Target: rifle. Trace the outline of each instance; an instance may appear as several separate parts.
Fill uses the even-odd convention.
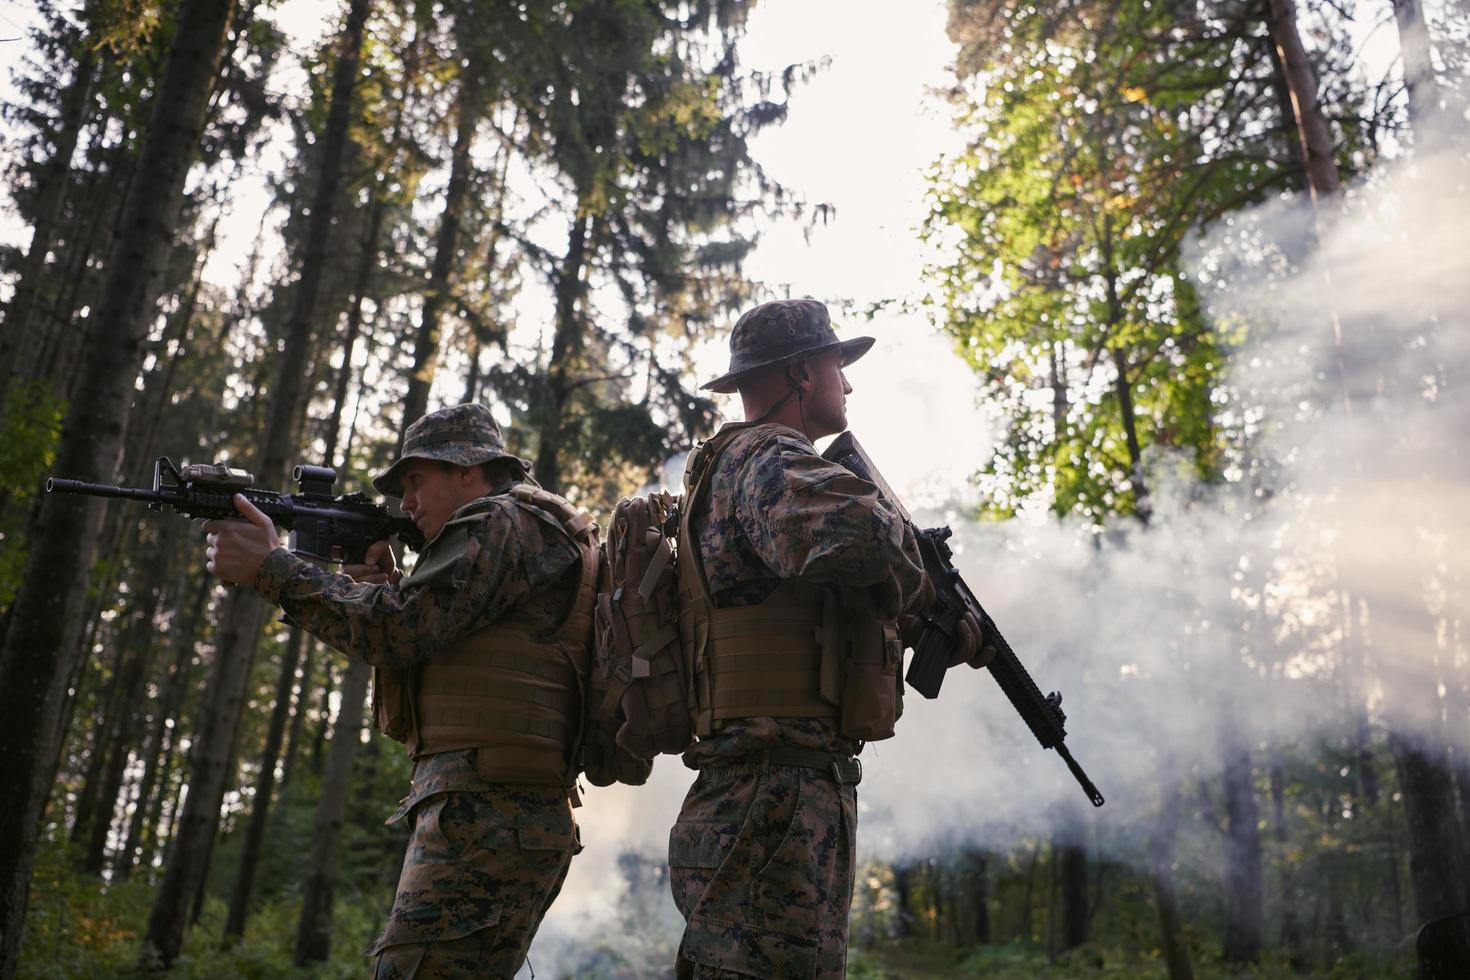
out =
[[[983,629],[982,644],[995,650],[988,670],[1043,748],[1055,748],[1096,808],[1106,801],[1065,746],[1065,715],[1061,708],[1062,695],[1056,691],[1044,696],[955,567],[947,540],[953,534],[949,526],[922,530],[914,526],[914,521],[850,431],[840,434],[821,455],[872,483],[915,531],[924,568],[936,592],[936,601],[923,616],[924,625],[904,680],[927,699],[937,697],[958,639],[958,624],[966,611],[973,613]]]
[[[177,468],[167,456],[154,460],[153,489],[123,487],[47,477],[45,491],[144,501],[150,510],[161,510],[165,504],[193,519],[243,519],[233,504],[233,495],[239,493],[289,533],[288,548],[301,557],[320,562],[364,563],[368,545],[394,535],[416,551],[425,547],[424,535],[409,518],[394,516],[362,493],[333,496],[334,468],[298,464],[292,472],[300,492],[291,494],[253,488],[254,476],[247,471],[218,464],[195,464]]]

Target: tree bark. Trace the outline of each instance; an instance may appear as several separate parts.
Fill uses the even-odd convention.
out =
[[[70,405],[55,463],[56,471],[94,482],[111,476],[117,464],[143,343],[153,311],[158,273],[175,231],[187,170],[197,154],[210,85],[216,73],[233,0],[200,0],[182,6],[165,74],[154,99],[137,177],[131,184],[116,235],[101,300],[90,322],[83,381]],[[0,662],[0,743],[7,747],[0,761],[0,838],[8,844],[0,853],[0,977],[14,973],[28,899],[40,818],[50,787],[47,779],[59,752],[59,738],[52,721],[59,712],[76,655],[77,621],[101,513],[99,501],[55,499],[44,501],[22,585],[12,610]]]
[[[962,855],[965,867],[967,871],[966,880],[968,884],[972,912],[971,925],[973,942],[980,944],[991,944],[991,925],[988,906],[989,898],[989,882],[988,859],[986,852],[972,848],[966,848]]]
[[[1467,909],[1465,890],[1465,857],[1454,802],[1454,792],[1444,753],[1395,730],[1389,737],[1404,800],[1409,846],[1409,864],[1417,920],[1420,929],[1438,920],[1464,913]],[[1447,948],[1434,950],[1439,959],[1428,963],[1421,957],[1421,968],[1433,975],[1444,975],[1448,963],[1470,963],[1470,920],[1461,920],[1458,928],[1449,928]]]
[[[38,343],[32,323],[47,260],[55,241],[56,225],[70,180],[71,164],[86,118],[86,109],[97,73],[96,50],[84,37],[80,42],[74,75],[61,96],[60,116],[53,141],[53,154],[37,176],[38,193],[35,207],[31,240],[22,263],[5,319],[5,329],[0,334],[0,405],[6,401],[17,365],[24,362],[35,363],[30,350]],[[90,17],[84,14],[83,23],[90,23]]]
[[[308,638],[302,661],[300,682],[296,685],[293,709],[282,769],[281,789],[283,793],[291,781],[298,763],[300,743],[309,696],[312,689],[312,676],[317,657],[318,645],[314,640]]]
[[[1430,124],[1439,114],[1439,100],[1438,83],[1433,64],[1432,47],[1420,0],[1392,0],[1400,43],[1404,80],[1408,95],[1409,117],[1417,143],[1422,147],[1432,144],[1438,136]]]
[[[238,720],[254,657],[254,646],[263,625],[265,608],[257,599],[238,590],[226,601],[225,626],[219,633],[216,656],[188,766],[188,791],[177,817],[171,850],[150,916],[144,952],[145,965],[168,967],[178,955],[192,908],[203,884],[225,792],[233,772],[234,744]]]
[[[574,360],[583,343],[581,325],[578,321],[578,306],[583,290],[582,278],[592,217],[579,215],[573,222],[569,235],[568,250],[557,278],[556,289],[556,324],[551,354],[547,368],[542,416],[539,422],[537,453],[534,462],[534,475],[540,484],[552,492],[560,492],[566,403],[571,391]]]
[[[205,720],[191,765],[190,788],[174,850],[150,916],[145,956],[163,967],[171,966],[182,945],[186,905],[202,889],[207,861],[217,827],[250,669],[267,609],[248,587],[239,589],[228,604],[219,648],[221,656],[211,684]],[[299,417],[304,374],[308,367],[312,327],[338,189],[364,27],[369,7],[369,0],[352,0],[341,40],[322,145],[317,186],[308,223],[304,253],[275,384],[270,393],[270,415],[257,476],[264,486],[283,483]]]
[[[451,157],[451,171],[435,247],[430,280],[424,297],[420,328],[417,334],[413,369],[404,402],[404,414],[399,437],[399,449],[407,426],[425,414],[439,354],[441,313],[453,290],[452,274],[456,264],[461,219],[473,169],[471,151],[482,110],[476,64],[473,60],[465,68],[459,91],[455,140]]]
[[[1278,756],[1273,758],[1269,775],[1273,817],[1272,824],[1279,866],[1282,905],[1280,919],[1280,944],[1286,953],[1288,962],[1294,971],[1303,972],[1307,965],[1302,953],[1302,936],[1297,913],[1297,899],[1292,858],[1287,852],[1289,837],[1285,795],[1285,774]]]
[[[1316,78],[1298,30],[1295,0],[1268,0],[1267,27],[1284,75],[1291,102],[1309,190],[1314,201],[1338,194],[1340,187],[1331,134],[1318,97]]]
[[[1122,347],[1115,347],[1110,351],[1116,372],[1115,393],[1118,399],[1120,418],[1130,462],[1129,479],[1134,498],[1135,514],[1142,523],[1147,525],[1151,517],[1151,507],[1143,463],[1126,353]],[[1111,212],[1105,212],[1103,218],[1103,234],[1101,240],[1107,302],[1107,331],[1109,336],[1123,324],[1123,308],[1118,288],[1119,272],[1115,258],[1113,220]]]
[[[273,708],[256,782],[251,812],[245,833],[239,865],[224,930],[225,944],[229,945],[243,936],[254,879],[265,834],[271,799],[275,786],[275,773],[281,750],[297,668],[304,648],[305,632],[293,629],[282,655]]]
[[[1057,851],[1061,886],[1062,912],[1061,949],[1066,950],[1078,947],[1086,942],[1088,937],[1088,897],[1087,876],[1088,856],[1086,847],[1071,832],[1080,829],[1074,825],[1059,843]]]
[[[329,760],[316,815],[312,852],[303,889],[302,909],[295,942],[294,961],[298,967],[327,960],[330,954],[330,930],[336,872],[336,854],[354,759],[360,743],[365,701],[371,670],[365,663],[353,660],[348,665],[342,686],[339,714],[333,730]]]
[[[910,935],[912,918],[911,914],[912,866],[906,862],[893,865],[893,873],[895,897],[894,901],[895,915],[893,929],[893,938],[904,939]]]
[[[175,651],[173,664],[156,707],[156,713],[142,752],[145,767],[139,783],[137,802],[129,826],[123,850],[114,862],[114,871],[124,879],[130,875],[144,845],[146,834],[157,837],[157,797],[163,795],[159,785],[159,773],[167,768],[165,761],[168,754],[168,720],[177,718],[187,690],[194,648],[194,635],[210,591],[209,580],[206,576],[198,583],[188,610],[176,620],[174,638]]]
[[[1222,953],[1227,962],[1238,964],[1254,963],[1260,956],[1264,931],[1264,886],[1262,874],[1262,850],[1251,756],[1247,744],[1228,719],[1224,739],[1224,771],[1223,778],[1226,814],[1226,861],[1227,909]]]
[[[1178,826],[1180,802],[1177,782],[1173,776],[1173,766],[1171,762],[1164,767],[1163,795],[1158,820],[1149,843],[1150,877],[1161,928],[1161,941],[1170,980],[1194,980],[1188,948],[1184,937],[1174,881],[1173,852]]]
[[[117,722],[111,727],[112,735],[107,745],[98,747],[108,760],[103,772],[103,781],[98,796],[99,804],[93,817],[83,859],[83,871],[99,875],[103,870],[109,834],[116,814],[118,801],[145,702],[145,686],[157,649],[155,619],[162,597],[162,578],[166,577],[169,562],[160,554],[149,565],[158,571],[146,574],[157,579],[144,586],[142,605],[130,622],[130,627],[118,641],[127,659],[119,680],[120,699]]]

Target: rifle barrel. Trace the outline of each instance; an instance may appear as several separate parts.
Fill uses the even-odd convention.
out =
[[[1103,807],[1105,799],[1072,756],[1064,744],[1059,743],[1055,748],[1064,761],[1095,807]]]
[[[163,500],[162,495],[152,490],[97,484],[80,481],[48,477],[45,484],[45,491],[49,493],[53,492],[138,500],[153,503]]]

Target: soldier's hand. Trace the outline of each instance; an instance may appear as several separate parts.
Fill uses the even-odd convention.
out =
[[[953,667],[963,663],[977,669],[987,666],[994,658],[995,648],[987,642],[978,617],[971,611],[967,610],[957,623],[957,641],[949,666]]]
[[[279,546],[279,539],[272,521],[242,495],[235,493],[232,503],[245,520],[212,520],[203,525],[207,535],[206,567],[209,572],[228,585],[253,585],[261,564],[267,555]]]
[[[396,559],[388,541],[382,540],[374,543],[368,547],[362,564],[344,564],[341,571],[360,584],[391,584],[396,585],[401,577],[401,572],[396,566]]]

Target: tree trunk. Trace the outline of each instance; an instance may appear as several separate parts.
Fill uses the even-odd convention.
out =
[[[95,327],[90,320],[81,324],[76,314],[83,305],[97,307],[98,276],[92,272],[94,260],[102,258],[106,277],[106,260],[115,257],[101,254],[108,246],[102,239],[108,234],[115,252],[118,228],[123,223],[138,171],[139,158],[118,151],[116,164],[101,181],[92,181],[85,207],[90,214],[85,235],[77,235],[68,244],[65,255],[67,267],[63,277],[66,288],[59,296],[51,315],[59,328],[45,333],[43,345],[36,352],[36,361],[20,361],[17,369],[21,380],[33,377],[50,379],[52,395],[64,399],[72,398],[79,377],[86,368],[87,338]],[[161,278],[149,282],[149,307],[156,307],[157,298],[162,293]],[[154,274],[161,277],[168,255],[166,250],[158,256]],[[139,339],[140,343],[148,328],[144,324]],[[106,290],[108,280],[104,279],[99,288]],[[141,364],[141,356],[134,356],[134,364]],[[172,222],[177,226],[179,219],[176,214]]]
[[[1263,941],[1264,921],[1264,885],[1262,875],[1262,849],[1259,828],[1259,819],[1250,751],[1239,732],[1228,719],[1224,736],[1224,772],[1223,776],[1226,816],[1226,864],[1227,908],[1222,953],[1227,962],[1238,964],[1254,963],[1259,957]]]
[[[1118,399],[1120,418],[1129,457],[1129,479],[1134,498],[1135,515],[1145,526],[1150,522],[1151,506],[1144,470],[1126,353],[1122,347],[1114,347],[1111,351],[1116,373],[1115,392]],[[1111,212],[1104,212],[1103,233],[1101,240],[1107,301],[1107,331],[1109,336],[1123,325],[1123,306],[1119,295],[1118,282],[1120,273],[1115,261],[1113,219]]]
[[[136,611],[129,628],[118,641],[127,659],[119,680],[120,700],[117,723],[112,727],[112,737],[104,751],[108,760],[83,859],[83,871],[99,875],[103,869],[108,838],[116,813],[118,801],[146,698],[145,686],[157,651],[155,620],[162,596],[162,581],[156,581],[144,585],[142,608]],[[164,556],[159,555],[149,565],[159,570],[149,575],[165,578],[169,566]]]
[[[101,787],[111,736],[110,726],[116,725],[122,700],[121,681],[129,649],[118,642],[111,646],[110,674],[97,690],[90,746],[78,749],[77,754],[86,753],[87,765],[82,777],[82,786],[77,794],[70,837],[72,844],[80,845],[86,840],[101,796]],[[63,710],[62,734],[69,730],[70,710]],[[79,673],[70,684],[80,692],[72,700],[79,700],[82,678]],[[82,643],[83,652],[92,649],[93,642]]]
[[[534,465],[534,475],[540,484],[552,492],[560,492],[566,401],[571,391],[574,361],[583,344],[581,325],[578,321],[578,305],[584,288],[582,278],[592,217],[579,215],[573,222],[569,235],[568,249],[556,282],[556,323],[551,354],[547,368],[545,391],[538,428],[538,445]]]
[[[233,773],[234,739],[253,661],[255,644],[263,625],[265,606],[255,598],[237,589],[226,602],[225,625],[219,633],[216,658],[188,765],[188,791],[178,816],[172,847],[150,917],[144,953],[145,962],[164,967],[170,966],[181,948],[185,926],[204,881],[224,795]]]
[[[440,315],[452,292],[452,273],[457,264],[460,225],[473,167],[471,151],[482,110],[475,61],[464,68],[458,97],[456,134],[451,159],[451,171],[435,247],[430,279],[423,303],[421,325],[417,335],[413,368],[404,402],[404,416],[400,427],[399,448],[408,425],[425,414],[437,363],[440,343]]]
[[[893,865],[894,893],[895,893],[894,904],[895,914],[893,928],[893,938],[904,939],[910,935],[912,918],[911,913],[912,867],[908,862]]]
[[[1318,98],[1316,78],[1297,27],[1295,0],[1268,0],[1269,13],[1267,21],[1270,38],[1280,62],[1290,97],[1309,190],[1314,201],[1337,194],[1340,188],[1332,138]]]
[[[267,609],[248,587],[237,590],[228,604],[220,644],[221,658],[212,681],[208,706],[191,767],[190,787],[174,851],[150,917],[145,957],[154,957],[164,968],[172,964],[182,944],[186,905],[203,887],[207,859],[217,827],[250,669]],[[306,235],[306,243],[275,386],[270,393],[271,410],[257,477],[265,487],[283,483],[299,417],[303,377],[309,362],[312,327],[339,183],[368,0],[352,0],[340,45],[319,164],[320,168]]]
[[[324,778],[316,816],[312,851],[303,889],[302,909],[295,942],[294,961],[299,968],[311,962],[325,962],[330,954],[330,934],[334,887],[336,878],[336,854],[354,759],[360,743],[365,701],[371,669],[367,664],[354,660],[348,665],[343,683],[340,707],[331,742],[330,758]]]
[[[188,611],[176,619],[174,636],[175,654],[172,668],[156,706],[156,713],[142,752],[145,767],[139,783],[137,802],[129,826],[123,850],[114,864],[115,873],[125,878],[130,875],[144,845],[145,833],[157,837],[157,800],[162,794],[159,784],[160,771],[167,769],[168,720],[177,717],[187,692],[194,649],[194,635],[210,591],[210,579],[203,576],[197,585]]]
[[[1356,779],[1352,788],[1356,795],[1358,806],[1373,806],[1377,804],[1380,793],[1377,765],[1372,748],[1372,734],[1368,708],[1370,667],[1366,645],[1358,640],[1358,624],[1354,616],[1354,600],[1351,592],[1343,596],[1342,650],[1353,701],[1353,745],[1357,763]]]
[[[224,930],[225,944],[229,945],[243,936],[253,883],[265,834],[271,799],[275,786],[275,773],[281,750],[296,672],[304,646],[305,633],[294,629],[282,654],[274,704],[256,782],[251,813],[247,825],[237,874]]]
[[[301,667],[301,677],[296,689],[293,709],[282,769],[281,789],[283,793],[291,781],[298,762],[301,736],[310,693],[312,689],[312,676],[319,648],[318,644],[312,639],[308,638]]]
[[[1041,844],[1039,840],[1033,847],[1027,868],[1026,877],[1017,928],[1018,937],[1024,942],[1031,942],[1034,938],[1034,905],[1035,879],[1040,857]]]
[[[386,206],[376,186],[372,190],[368,206],[370,210],[367,230],[353,287],[343,344],[343,360],[335,382],[332,414],[326,427],[325,465],[335,467],[343,412],[352,375],[352,361],[362,324],[362,308],[378,258],[378,242]],[[344,453],[341,466],[346,467],[348,460]]]
[[[5,403],[18,363],[34,361],[32,350],[39,342],[33,321],[47,258],[55,241],[57,221],[70,180],[71,164],[86,117],[86,110],[97,73],[96,50],[86,37],[78,44],[78,56],[74,75],[62,95],[60,117],[53,140],[53,153],[37,177],[38,194],[35,206],[31,240],[21,265],[0,337],[0,405]],[[84,16],[84,23],[89,23],[91,18]]]
[[[1171,762],[1163,767],[1163,794],[1158,821],[1149,843],[1150,877],[1160,921],[1162,946],[1170,980],[1194,980],[1188,948],[1184,937],[1173,873],[1173,850],[1178,827],[1180,804],[1178,784],[1173,775],[1174,768]]]
[[[341,681],[341,671],[332,671],[332,658],[327,656],[323,658],[325,675],[319,701],[319,717],[313,737],[312,756],[312,769],[318,776],[322,775],[325,765],[325,747],[331,722],[330,713],[328,708],[333,691]]]
[[[1396,731],[1389,735],[1405,805],[1411,880],[1418,926],[1437,933],[1438,939],[1428,950],[1420,944],[1420,969],[1431,976],[1453,976],[1457,965],[1470,964],[1470,920],[1462,916],[1467,910],[1465,891],[1465,857],[1454,805],[1454,791],[1443,752],[1423,745],[1420,741]],[[1436,923],[1458,915],[1462,918],[1440,925]]]
[[[1408,95],[1409,119],[1419,146],[1424,147],[1432,143],[1437,135],[1431,125],[1439,113],[1439,95],[1437,78],[1433,66],[1432,47],[1420,0],[1392,0],[1400,44],[1404,80]]]
[[[1087,876],[1088,856],[1086,847],[1074,834],[1081,829],[1074,823],[1068,830],[1065,837],[1053,845],[1057,848],[1061,886],[1062,912],[1061,949],[1066,950],[1078,947],[1088,940],[1088,890]]]
[[[977,849],[967,849],[962,853],[966,868],[973,913],[971,923],[973,931],[973,942],[980,944],[988,944],[992,942],[990,920],[988,911],[989,891],[988,859],[984,851]]]
[[[1302,954],[1302,936],[1297,913],[1293,863],[1288,851],[1289,839],[1285,795],[1285,774],[1278,756],[1272,762],[1269,775],[1273,818],[1272,822],[1281,882],[1280,945],[1286,952],[1289,965],[1295,972],[1303,972],[1307,967]]]
[[[84,380],[70,405],[55,463],[56,472],[94,482],[111,476],[117,464],[143,340],[153,313],[157,277],[175,231],[186,173],[197,153],[210,84],[215,76],[233,0],[201,0],[181,6],[166,72],[154,99],[137,178],[131,184],[117,232],[100,303],[90,320]],[[59,752],[59,738],[52,721],[59,712],[77,652],[78,618],[101,513],[98,501],[55,498],[44,502],[21,590],[12,608],[0,664],[0,744],[7,746],[0,763],[0,839],[6,840],[0,863],[0,977],[14,974],[27,904],[40,818],[50,787],[47,780]]]

